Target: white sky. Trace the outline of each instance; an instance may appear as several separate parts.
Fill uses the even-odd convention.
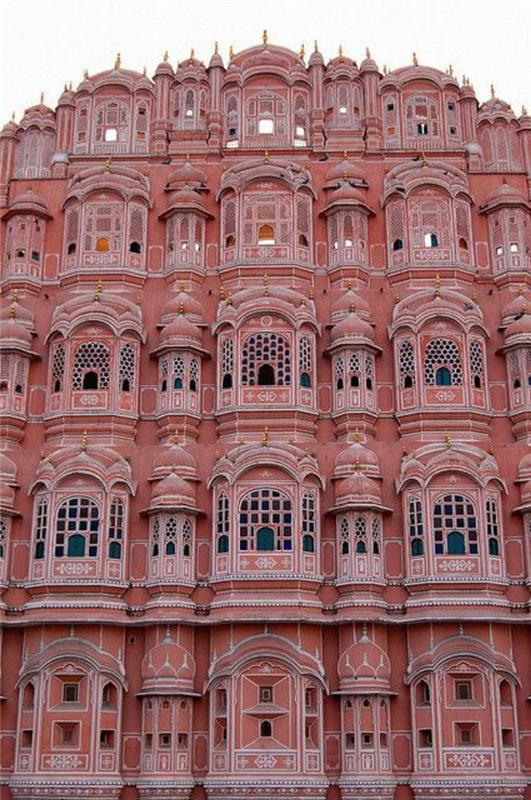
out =
[[[226,61],[230,44],[237,50],[260,43],[263,27],[269,30],[269,41],[298,50],[303,41],[308,55],[316,38],[326,60],[335,55],[341,43],[345,54],[361,62],[367,45],[381,68],[385,62],[391,69],[409,64],[414,49],[421,63],[444,69],[451,63],[459,79],[463,73],[469,76],[481,101],[488,99],[491,81],[498,95],[510,103],[519,115],[522,103],[531,111],[531,0],[261,0],[50,0],[0,0],[0,124],[5,124],[14,109],[18,120],[25,108],[38,102],[42,90],[49,105],[54,106],[66,80],[78,84],[86,67],[91,74],[112,67],[117,50],[122,52],[122,66],[140,71],[146,65],[150,76],[167,48],[173,65],[187,56],[193,46],[197,57],[208,63],[215,39],[219,41],[220,51]]]

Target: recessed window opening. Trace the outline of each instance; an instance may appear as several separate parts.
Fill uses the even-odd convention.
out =
[[[93,371],[89,371],[84,374],[83,378],[82,387],[83,390],[97,390],[99,383],[99,377],[97,373]]]
[[[134,241],[130,243],[129,250],[131,253],[140,254],[141,252],[141,247],[140,243]]]
[[[263,720],[260,724],[260,737],[272,737],[272,727],[271,723],[267,720]]]
[[[62,698],[64,703],[77,703],[79,699],[79,683],[63,683],[63,694]]]
[[[402,250],[404,246],[403,241],[402,239],[396,239],[393,241],[392,248],[394,252]]]
[[[272,365],[266,363],[261,365],[258,370],[258,385],[266,385],[268,386],[275,385],[275,374],[274,369]]]
[[[275,233],[273,228],[270,224],[260,225],[258,237],[258,243],[262,245],[275,245]]]
[[[346,106],[344,105],[343,105],[339,107],[339,114],[342,115],[346,115],[348,111]]]
[[[96,251],[99,252],[108,252],[110,248],[109,243],[109,239],[105,237],[99,237],[96,242]]]
[[[428,248],[434,248],[439,246],[437,234],[433,233],[425,233],[424,236],[424,246]]]
[[[274,134],[274,120],[269,118],[263,118],[259,120],[258,129],[260,134]]]
[[[419,123],[417,123],[417,134],[423,136],[428,135],[428,124],[423,122]]]
[[[106,128],[104,136],[104,140],[107,142],[117,142],[118,138],[118,132],[116,128]]]

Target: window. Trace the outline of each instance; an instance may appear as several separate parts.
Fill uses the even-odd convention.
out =
[[[267,720],[260,721],[260,737],[272,737],[272,727],[271,723]]]
[[[132,241],[129,246],[129,252],[137,254],[141,254],[141,244],[135,241]]]
[[[461,495],[447,495],[435,502],[433,509],[433,522],[435,554],[460,555],[468,554],[477,556],[478,550],[477,516],[473,504],[468,498]]]
[[[426,350],[424,364],[424,371],[425,383],[432,386],[451,385],[462,385],[462,364],[458,346],[453,340],[447,339],[434,339],[428,343]],[[445,384],[444,381],[450,381]]]
[[[54,744],[60,747],[66,748],[75,747],[78,745],[79,739],[79,723],[67,722],[56,723],[54,731]]]
[[[472,682],[459,680],[460,681],[455,681],[455,700],[463,702],[469,701],[473,699],[472,686]]]
[[[229,501],[228,496],[223,492],[218,498],[217,512],[216,517],[217,543],[217,553],[229,553]]]
[[[476,389],[482,389],[484,377],[483,355],[482,346],[478,340],[472,340],[470,343],[469,349],[470,371],[472,379],[472,386]]]
[[[43,559],[45,555],[45,542],[47,527],[47,510],[48,508],[46,500],[40,500],[37,505],[35,531],[35,559],[38,560]]]
[[[162,749],[167,749],[171,747],[171,741],[172,737],[170,733],[159,733],[159,747]]]
[[[52,363],[52,391],[56,393],[62,390],[64,372],[65,370],[65,347],[61,344],[57,344],[53,350]]]
[[[353,733],[347,733],[345,737],[345,746],[347,750],[354,750],[355,748],[355,734]]]
[[[63,683],[63,692],[62,699],[64,703],[77,703],[79,699],[79,683]]]
[[[435,233],[425,233],[424,236],[424,246],[428,248],[434,248],[439,246],[438,238]]]
[[[28,729],[22,731],[21,743],[21,747],[25,749],[31,748],[33,743],[33,731]]]
[[[253,491],[243,498],[240,505],[239,522],[239,546],[241,551],[269,550],[292,551],[292,531],[293,519],[291,502],[285,495],[274,489],[264,488]]]
[[[100,342],[87,342],[79,345],[76,351],[73,374],[73,379],[72,388],[76,391],[87,389],[108,389],[110,376],[110,356],[108,347],[104,344]]]
[[[104,136],[104,140],[107,142],[116,142],[118,139],[118,132],[116,128],[106,128]]]
[[[268,224],[264,224],[259,227],[258,234],[258,243],[262,245],[275,245],[275,234],[273,226]]]
[[[497,506],[495,499],[489,498],[486,503],[486,525],[488,549],[489,556],[499,556],[500,552],[500,537]]]
[[[313,494],[309,493],[304,493],[302,500],[302,545],[303,552],[314,553],[315,549],[315,534],[316,530],[315,511],[315,498]]]
[[[107,710],[116,708],[116,700],[117,694],[115,686],[111,683],[107,683],[103,688],[102,693],[102,708]]]
[[[429,684],[425,681],[420,681],[417,686],[416,693],[416,700],[418,705],[425,706],[431,706],[431,692]]]
[[[514,747],[514,733],[512,729],[502,728],[502,743],[503,747]]]
[[[260,686],[259,689],[259,699],[260,703],[273,703],[273,686]]]
[[[429,132],[427,123],[417,123],[417,132],[418,134],[423,136],[428,135]]]
[[[243,385],[291,385],[291,349],[289,343],[285,337],[279,334],[269,333],[257,333],[246,340],[243,346],[242,353],[241,379]],[[270,368],[261,370],[262,366],[266,366]]]
[[[261,134],[274,134],[274,120],[267,118],[259,119],[258,126],[258,132]]]
[[[112,749],[114,746],[114,730],[104,729],[100,731],[100,748],[105,749]]]
[[[362,749],[371,749],[374,745],[374,737],[373,733],[369,732],[362,732],[361,737],[361,743]]]
[[[394,252],[400,251],[404,249],[404,244],[402,239],[395,239],[392,244],[392,248]]]
[[[98,506],[91,499],[80,497],[73,497],[61,504],[57,513],[55,547],[55,557],[64,557],[65,553],[69,557],[96,557],[98,550],[98,540],[100,519]]]
[[[109,541],[108,550],[109,559],[120,559],[122,554],[122,543],[124,531],[124,518],[125,514],[124,505],[120,500],[114,499],[110,507],[108,537]]]
[[[412,556],[420,556],[424,554],[424,539],[423,541],[424,531],[422,505],[420,498],[412,498],[409,500],[408,515],[408,525],[410,540],[410,548]]]
[[[476,723],[456,723],[456,746],[465,746],[476,745],[478,742],[478,727]]]
[[[400,342],[398,355],[399,357],[399,362],[400,382],[402,388],[412,388],[415,384],[415,358],[413,344],[408,340]]]
[[[419,729],[419,747],[424,748],[430,748],[433,746],[432,729]]]

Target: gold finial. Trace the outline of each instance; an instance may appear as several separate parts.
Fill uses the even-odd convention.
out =
[[[269,435],[268,427],[265,427],[262,433],[261,439],[262,445],[268,445]]]
[[[440,279],[440,275],[438,273],[436,274],[435,285],[434,297],[439,297],[440,295],[440,287],[441,283]]]
[[[356,313],[356,307],[354,302],[351,302],[349,306],[349,313]]]
[[[108,157],[105,162],[104,171],[105,173],[109,173],[113,170],[111,168],[112,164],[111,159],[112,158]]]
[[[10,307],[10,317],[13,318],[16,316],[16,303],[14,302],[13,301]]]
[[[386,64],[384,64],[383,67],[383,74],[386,75],[388,74],[388,68]]]
[[[143,71],[143,76],[147,76],[147,68],[144,64]]]
[[[453,67],[451,63],[448,68],[448,72],[449,76],[453,77]]]
[[[341,44],[340,43],[338,50],[338,54],[340,62],[341,61],[343,61],[343,48]]]
[[[418,66],[418,58],[416,52],[413,52],[412,55],[412,62],[414,66]]]
[[[45,460],[46,456],[45,457],[45,453],[42,449],[40,452],[40,460]]]
[[[225,292],[225,288],[223,284],[221,284],[219,294],[220,300],[224,300],[226,295]]]
[[[349,278],[346,282],[346,286],[347,290],[351,290],[352,288],[352,279]]]
[[[115,70],[119,70],[121,67],[121,53],[119,52],[118,51],[115,62],[114,67]]]
[[[192,64],[195,56],[195,52],[194,48],[191,48],[190,53],[189,59],[189,63]]]
[[[370,59],[371,57],[371,55],[369,47],[366,47],[365,54],[367,59]]]
[[[95,294],[94,298],[95,302],[99,302],[101,293],[102,291],[102,282],[98,281],[96,288]]]
[[[314,288],[312,284],[309,289],[309,291],[308,296],[310,300],[313,300],[314,298]]]
[[[462,76],[462,83],[465,87],[467,85],[466,80],[466,76],[464,73]]]
[[[425,153],[423,150],[421,153],[421,161],[422,167],[426,167],[428,164],[427,158]]]
[[[523,116],[527,116],[528,114],[527,108],[523,105],[522,104],[521,111],[521,115]]]
[[[316,40],[314,40],[314,52],[317,53],[319,52],[318,45],[318,41]]]
[[[303,60],[305,56],[305,46],[302,42],[299,53],[299,57]]]
[[[12,293],[12,302],[17,303],[18,301],[18,289],[14,289]]]
[[[88,442],[87,430],[84,430],[81,442],[81,451],[84,452],[87,450]]]
[[[451,448],[453,443],[449,433],[447,432],[446,431],[444,435],[444,439],[447,449]]]
[[[44,102],[44,92],[41,92],[40,95],[40,103],[43,104]]]
[[[490,89],[491,97],[494,98],[495,98],[495,88],[493,84],[491,82]]]
[[[214,54],[217,55],[219,54],[219,45],[218,41],[215,41],[214,46]]]
[[[263,279],[264,295],[265,297],[269,296],[269,279],[267,275],[265,275]]]
[[[11,121],[15,122],[15,112],[13,109],[11,117]]]
[[[263,30],[262,39],[263,45],[267,45],[268,41],[268,33],[266,29]]]
[[[359,456],[356,456],[354,467],[355,472],[358,473],[361,471],[360,459]]]
[[[67,84],[65,81],[64,86],[64,90],[66,93],[68,86],[67,88]]]
[[[179,307],[178,311],[179,315],[184,315],[184,304],[182,301],[179,306]]]
[[[88,70],[86,69],[84,69],[83,74],[84,79],[88,79],[89,75]]]
[[[234,56],[234,49],[232,45],[230,45],[229,50],[229,60],[232,60]]]
[[[361,439],[361,435],[360,431],[358,427],[356,427],[354,431],[354,435],[353,437],[354,443],[360,443]]]
[[[270,151],[266,150],[264,152],[264,164],[268,164],[270,163],[269,152]]]
[[[164,51],[163,58],[163,62],[166,63],[168,62],[169,58],[169,53],[167,49]]]
[[[232,292],[229,292],[229,294],[227,300],[227,305],[233,306],[233,299]]]
[[[184,293],[186,290],[184,282],[181,282],[179,287],[179,291]]]

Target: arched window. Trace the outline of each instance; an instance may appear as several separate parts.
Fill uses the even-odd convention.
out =
[[[299,363],[300,385],[305,388],[311,388],[312,355],[312,342],[309,336],[302,336],[299,342]]]
[[[229,501],[228,497],[225,493],[221,493],[218,497],[216,519],[217,545],[217,553],[229,553],[229,531],[230,527],[229,506]]]
[[[35,518],[35,547],[34,556],[37,561],[45,558],[45,542],[47,530],[48,508],[47,500],[41,499],[37,504]]]
[[[77,391],[84,389],[99,389],[101,390],[109,388],[110,365],[110,359],[109,350],[106,345],[100,342],[86,342],[79,345],[77,349],[75,357],[72,384],[72,388]]]
[[[462,364],[458,346],[453,340],[447,339],[434,339],[429,342],[426,350],[424,362],[424,371],[425,383],[428,385],[462,385]],[[447,381],[445,384],[441,381]]]
[[[152,557],[158,557],[160,553],[160,524],[159,519],[154,519],[152,528],[151,547],[151,553]]]
[[[438,235],[432,232],[424,233],[424,246],[428,248],[435,248],[439,246]]]
[[[62,557],[66,555],[72,557],[79,557],[83,556],[96,557],[98,553],[98,544],[100,520],[100,515],[98,507],[94,501],[84,497],[72,497],[61,504],[57,513],[55,540],[55,557]]]
[[[52,363],[52,392],[57,393],[62,390],[65,367],[65,350],[64,345],[58,343],[53,350]]]
[[[354,527],[355,553],[364,554],[367,552],[367,539],[366,522],[365,518],[360,516],[355,518]]]
[[[129,344],[125,344],[120,348],[119,365],[119,382],[120,390],[126,392],[131,391],[134,385],[135,371],[135,355],[134,348]]]
[[[473,389],[481,389],[483,385],[484,373],[484,363],[482,346],[478,340],[471,340],[469,348],[470,373],[471,375]]]
[[[168,556],[172,556],[176,555],[177,549],[177,521],[174,516],[166,517],[165,524],[164,555]]]
[[[404,249],[404,244],[402,239],[399,238],[392,241],[392,248],[394,252],[400,251]]]
[[[137,254],[141,254],[141,244],[135,241],[132,241],[129,246],[129,252]]]
[[[451,554],[463,554],[478,555],[478,529],[477,516],[472,500],[462,495],[446,495],[435,502],[433,508],[434,551],[436,555]]]
[[[488,554],[491,556],[500,556],[500,535],[497,504],[495,499],[489,498],[486,502],[486,524],[487,540]]]
[[[243,345],[242,354],[241,381],[243,385],[291,385],[291,349],[289,343],[285,337],[279,334],[266,332],[268,333],[258,333],[248,338]],[[261,371],[261,367],[270,367]]]
[[[302,372],[300,378],[300,383],[301,387],[306,388],[311,388],[311,379],[309,374],[305,372]]]
[[[431,705],[431,692],[429,684],[426,681],[422,680],[416,685],[416,699],[417,705],[427,706]]]
[[[5,555],[5,551],[7,543],[7,536],[8,524],[6,519],[0,516],[0,559],[3,559]]]
[[[233,387],[234,355],[234,342],[232,338],[225,338],[222,342],[222,352],[221,356],[222,366],[222,389],[229,389]]]
[[[181,543],[182,547],[182,554],[183,558],[187,558],[191,556],[192,540],[192,525],[189,519],[185,519],[182,525]]]
[[[342,555],[348,555],[350,552],[350,537],[349,526],[347,518],[343,517],[340,523],[340,530],[341,552]]]
[[[361,365],[361,361],[359,353],[350,353],[348,360],[348,371],[349,385],[354,388],[360,387]]]
[[[110,683],[105,684],[102,690],[102,709],[108,710],[115,709],[117,704],[117,692],[116,688],[114,684]]]
[[[277,490],[268,488],[254,490],[241,500],[239,518],[239,546],[241,551],[251,551],[261,549],[288,551],[293,550],[292,537],[293,523],[292,506],[289,498]]]
[[[260,723],[260,737],[272,737],[272,726],[270,721],[266,720],[262,720]]]
[[[302,499],[302,546],[303,552],[314,553],[315,549],[316,521],[316,502],[313,494],[309,492],[305,492]]]
[[[264,224],[259,227],[258,236],[258,243],[262,245],[275,245],[275,234],[273,226],[268,224]]]

